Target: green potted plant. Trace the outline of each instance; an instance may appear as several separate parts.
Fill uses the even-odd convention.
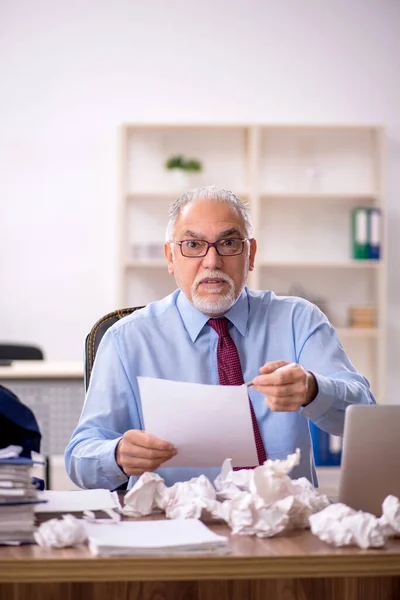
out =
[[[183,191],[195,186],[193,175],[201,172],[203,167],[201,162],[197,159],[193,158],[187,158],[183,155],[174,155],[165,162],[165,169],[171,173],[171,179],[173,182],[173,187],[178,191]]]

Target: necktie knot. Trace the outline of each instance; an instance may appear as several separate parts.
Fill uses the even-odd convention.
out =
[[[229,322],[227,318],[225,317],[221,317],[223,318],[213,318],[209,319],[207,323],[216,331],[219,337],[224,337],[229,335]]]

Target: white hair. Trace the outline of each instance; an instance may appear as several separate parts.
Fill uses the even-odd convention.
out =
[[[173,241],[176,222],[184,206],[190,203],[205,200],[210,200],[218,202],[230,204],[236,211],[243,220],[245,225],[245,233],[246,237],[253,237],[253,226],[249,206],[230,191],[216,186],[208,186],[206,187],[193,189],[183,194],[171,204],[169,212],[169,218],[166,230],[166,241],[169,242]]]

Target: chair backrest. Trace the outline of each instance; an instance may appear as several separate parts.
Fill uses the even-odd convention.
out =
[[[5,344],[0,344],[0,364],[9,364],[15,360],[43,360],[44,356],[43,352],[40,347],[21,344],[16,344],[9,343]]]
[[[121,319],[129,315],[135,311],[144,307],[134,307],[119,309],[107,314],[96,322],[87,336],[85,342],[85,367],[84,371],[85,379],[85,389],[87,390],[89,384],[90,378],[94,363],[97,350],[101,340],[108,328]]]

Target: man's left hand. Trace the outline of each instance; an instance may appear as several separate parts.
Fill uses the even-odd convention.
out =
[[[253,388],[264,395],[268,407],[275,412],[294,412],[310,403],[316,396],[318,392],[318,387],[314,375],[310,372],[306,371],[298,364],[290,368],[282,369],[280,368],[291,363],[283,361],[273,361],[265,364],[260,369],[261,374],[253,379]]]

